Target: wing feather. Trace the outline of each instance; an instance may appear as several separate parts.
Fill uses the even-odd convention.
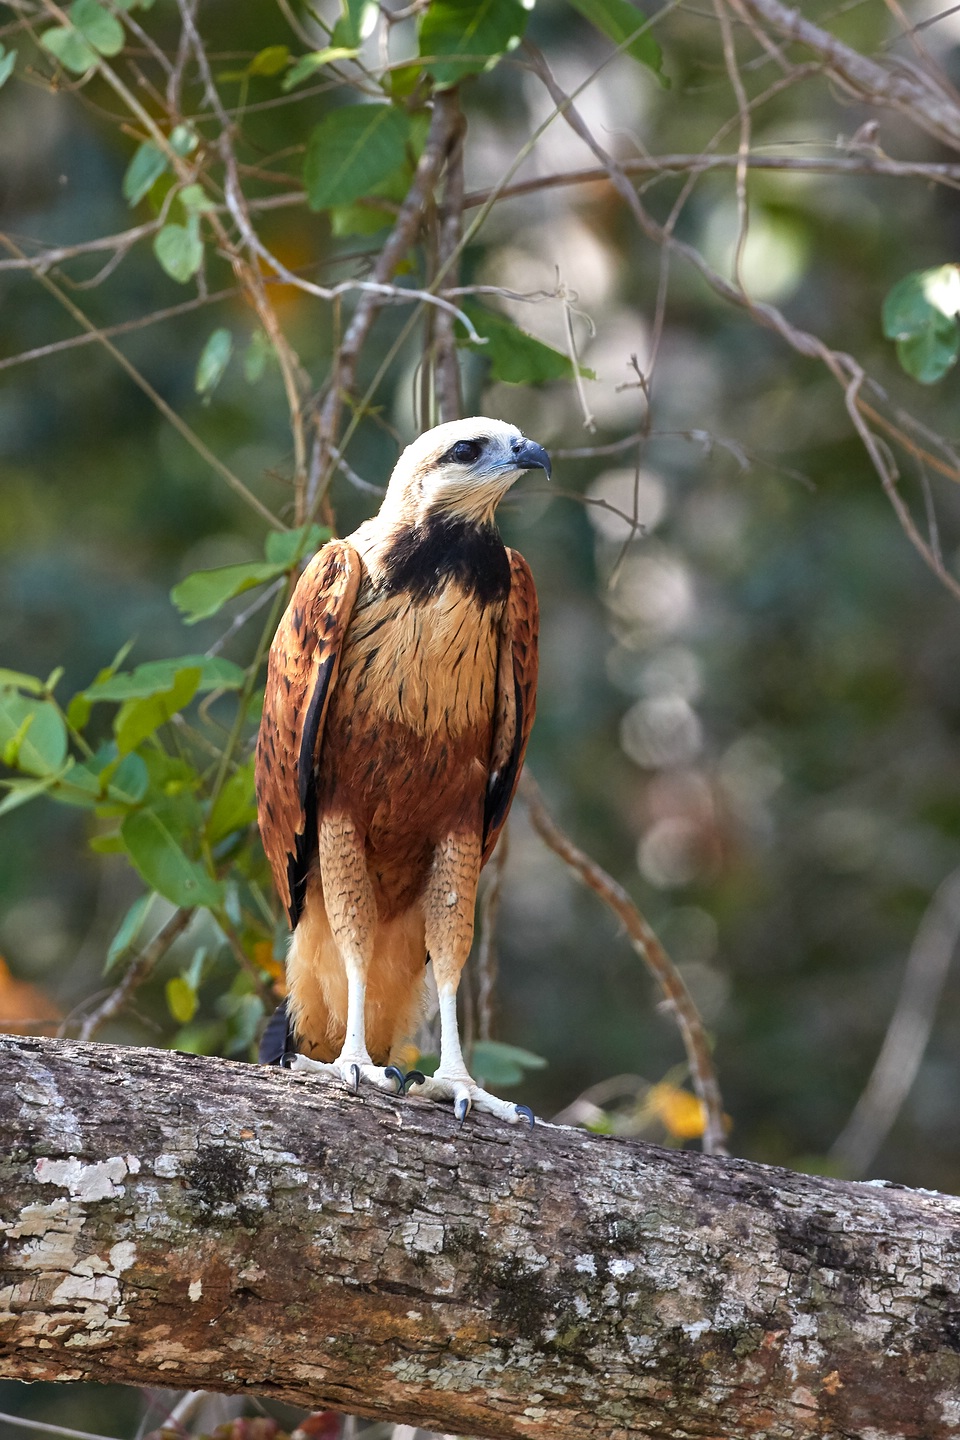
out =
[[[538,666],[539,611],[533,576],[527,563],[519,553],[508,548],[511,576],[511,585],[500,628],[494,732],[485,805],[482,865],[490,858],[506,820],[518,782],[535,713]]]
[[[338,540],[324,546],[305,569],[278,628],[269,655],[263,714],[257,743],[256,786],[260,832],[275,882],[294,928],[299,919],[306,876],[316,848],[315,774],[323,738],[324,719],[336,681],[344,638],[352,613],[363,568],[358,554],[348,543]]]

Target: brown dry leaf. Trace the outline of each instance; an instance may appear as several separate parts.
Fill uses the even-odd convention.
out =
[[[62,1011],[43,990],[27,982],[16,979],[12,974],[6,961],[0,956],[0,1028],[9,1033],[27,1034],[50,1028],[62,1019]]]

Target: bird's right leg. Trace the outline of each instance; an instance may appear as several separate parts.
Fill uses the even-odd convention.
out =
[[[376,904],[367,869],[363,836],[346,816],[324,817],[319,826],[318,845],[324,904],[331,930],[346,975],[347,997],[344,1040],[339,1056],[332,1062],[320,1062],[298,1054],[290,1068],[337,1074],[350,1089],[357,1090],[362,1079],[394,1094],[403,1086],[403,1074],[394,1066],[374,1066],[366,1044],[365,1008],[367,976],[372,957],[377,918]]]

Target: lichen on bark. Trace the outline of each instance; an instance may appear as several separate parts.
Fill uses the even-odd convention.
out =
[[[253,1392],[476,1435],[505,1436],[869,1436],[943,1440],[960,1432],[960,1200],[890,1186],[849,1184],[540,1125],[531,1135],[473,1116],[461,1130],[446,1110],[423,1101],[368,1094],[353,1098],[323,1079],[164,1052],[7,1037],[0,1044],[6,1082],[0,1093],[0,1375],[24,1379],[87,1379]]]

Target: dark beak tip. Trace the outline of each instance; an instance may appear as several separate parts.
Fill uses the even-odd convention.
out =
[[[524,440],[516,456],[518,463],[523,469],[540,468],[545,472],[549,481],[552,475],[550,458],[544,447],[530,440]]]

